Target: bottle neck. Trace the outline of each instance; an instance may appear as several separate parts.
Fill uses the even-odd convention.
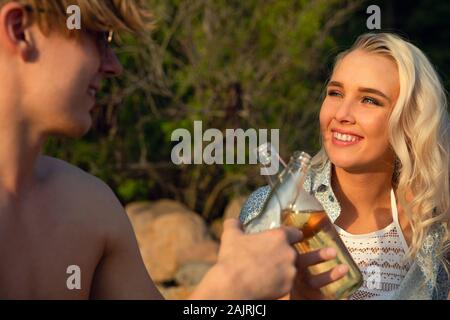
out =
[[[268,173],[265,176],[265,177],[271,187],[273,188],[282,180],[284,175],[286,171],[286,168],[282,162],[278,160],[274,160],[279,162],[275,164],[278,169],[278,171],[274,174],[270,174],[273,168],[272,168],[265,166],[262,167],[262,172]]]
[[[289,163],[287,167],[288,171],[292,173],[300,171],[301,176],[305,176],[310,167],[311,162],[311,158],[307,153],[303,152],[295,152],[293,156],[291,158]]]

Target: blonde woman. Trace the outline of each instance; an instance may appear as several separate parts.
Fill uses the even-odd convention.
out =
[[[321,202],[362,272],[365,280],[363,286],[349,299],[447,299],[449,284],[446,266],[448,262],[449,186],[449,121],[444,90],[435,70],[425,55],[414,45],[393,34],[380,33],[361,35],[352,47],[338,56],[332,75],[328,83],[320,114],[322,148],[315,157],[304,187]],[[347,266],[339,266],[321,275],[311,276],[307,271],[308,266],[332,258],[336,252],[325,249],[302,256],[291,298],[306,299],[322,299],[319,288],[338,279],[347,273]],[[241,212],[241,220],[247,224],[259,212],[271,188],[263,187],[251,195]]]

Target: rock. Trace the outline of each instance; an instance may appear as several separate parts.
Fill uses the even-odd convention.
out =
[[[137,235],[141,253],[146,267],[154,281],[159,282],[167,281],[173,279],[178,266],[178,259],[180,252],[211,238],[205,223],[201,217],[194,212],[190,211],[183,206],[183,210],[174,207],[166,206],[167,212],[161,209],[165,207],[160,205],[158,209],[152,208],[155,217],[143,227],[137,228]]]
[[[151,216],[155,217],[161,214],[166,214],[174,212],[184,212],[190,210],[182,204],[176,201],[168,199],[164,199],[156,202],[147,202],[149,201],[135,202],[131,203],[126,206],[125,209],[129,217],[132,221],[145,216]]]
[[[150,202],[146,201],[142,201],[140,202],[132,202],[125,206],[125,210],[130,218],[133,218],[138,215],[146,211],[150,208],[151,208],[153,204]]]
[[[165,299],[170,300],[187,300],[190,295],[192,294],[195,289],[195,287],[191,287],[179,286],[166,288],[158,285],[158,289]]]
[[[155,213],[156,214],[166,214],[178,212],[191,212],[186,206],[181,203],[174,200],[168,199],[163,199],[153,203],[152,209]]]
[[[239,196],[230,201],[230,202],[227,206],[224,212],[223,218],[220,218],[213,221],[210,227],[211,232],[215,237],[216,239],[220,240],[223,230],[223,222],[227,219],[231,218],[235,218],[239,219],[240,212],[241,208],[247,199],[249,197]]]
[[[124,208],[130,220],[137,237],[138,239],[141,232],[141,230],[146,228],[145,227],[156,215],[152,209],[153,205],[151,202],[135,202],[129,204]],[[139,243],[139,238],[138,241]]]
[[[219,249],[219,245],[216,241],[212,240],[208,240],[193,245],[180,250],[177,261],[178,266],[182,266],[185,264],[192,262],[203,262],[213,264],[217,262],[218,255]]]
[[[126,212],[130,219],[132,225],[135,232],[138,243],[141,247],[142,238],[147,231],[148,225],[152,223],[153,220],[161,215],[166,214],[177,212],[190,212],[187,207],[180,203],[176,201],[168,199],[164,199],[156,202],[148,202],[144,201],[140,202],[135,202],[128,204],[125,208]]]
[[[178,284],[186,287],[195,286],[199,284],[202,279],[208,271],[213,265],[213,263],[201,262],[190,262],[186,263],[178,269],[175,278]]]

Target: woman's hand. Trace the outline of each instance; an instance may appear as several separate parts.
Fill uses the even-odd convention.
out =
[[[290,298],[293,300],[319,300],[330,299],[330,297],[326,297],[321,293],[320,288],[340,279],[347,274],[349,267],[346,265],[341,264],[326,272],[317,275],[313,275],[308,271],[308,267],[314,265],[336,258],[336,250],[332,248],[325,248],[323,249],[299,255],[296,265],[297,265],[297,273],[291,293]]]

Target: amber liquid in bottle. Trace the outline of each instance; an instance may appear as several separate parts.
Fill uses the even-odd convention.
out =
[[[352,258],[346,247],[340,238],[332,222],[324,211],[308,211],[294,212],[290,210],[284,210],[282,213],[282,221],[283,225],[292,226],[300,229],[303,233],[303,241],[295,245],[296,249],[301,253],[305,253],[318,250],[327,247],[331,247],[336,249],[337,254],[336,258],[316,265],[310,266],[307,270],[314,275],[319,274],[330,270],[340,264],[345,264],[349,266],[349,271],[346,276],[321,288],[321,292],[328,298],[333,299],[342,299],[347,297],[354,293],[363,283],[363,277],[358,267]]]

